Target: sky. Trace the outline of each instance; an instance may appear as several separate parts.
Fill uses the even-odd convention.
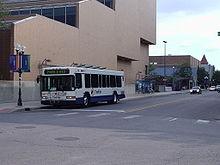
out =
[[[157,44],[150,47],[150,55],[164,55],[164,45],[163,41],[167,41],[166,48],[166,54],[175,55],[191,55],[201,61],[203,55],[205,54],[207,59],[210,64],[215,66],[216,70],[220,70],[220,38],[217,34],[220,30],[220,0],[157,0]]]

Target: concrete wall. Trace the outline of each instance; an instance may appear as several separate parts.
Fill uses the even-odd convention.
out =
[[[18,81],[0,81],[0,103],[11,102],[17,102],[18,98]],[[22,101],[27,101],[40,100],[40,85],[34,82],[30,81],[23,81],[22,84]]]
[[[50,59],[51,60],[50,64],[63,65],[69,65],[73,63],[86,63],[88,64],[104,66],[110,69],[121,70],[126,70],[126,83],[133,83],[135,80],[137,72],[145,73],[145,67],[148,63],[148,58],[149,46],[140,43],[140,38],[143,38],[150,43],[155,43],[156,37],[156,0],[116,0],[115,11],[95,0],[86,1],[79,4],[79,29],[38,15],[16,23],[15,25],[14,34],[15,44],[19,43],[26,46],[25,52],[31,55],[31,73],[25,73],[23,76],[23,80],[34,81],[39,73],[39,66],[45,58]],[[119,56],[136,60],[128,63],[131,66],[122,66],[117,60],[117,56]],[[18,80],[17,74],[14,80]]]

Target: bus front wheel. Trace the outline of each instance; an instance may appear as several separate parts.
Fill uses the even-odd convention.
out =
[[[117,93],[114,93],[112,97],[112,100],[107,103],[113,104],[117,104],[119,101],[119,99]]]

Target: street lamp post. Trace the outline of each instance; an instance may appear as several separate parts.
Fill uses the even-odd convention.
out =
[[[164,45],[164,77],[166,77],[166,47],[167,41],[163,41]]]
[[[21,88],[22,72],[22,64],[21,66],[22,60],[22,56],[24,53],[24,49],[25,47],[18,44],[17,44],[15,49],[16,51],[16,56],[18,57],[18,61],[16,62],[18,62],[18,66],[19,80],[19,84],[18,99],[17,106],[22,106],[22,97],[21,99],[22,93]]]
[[[174,79],[175,75],[175,66],[172,67],[173,71],[173,75],[172,82],[172,87],[174,91],[175,89]]]

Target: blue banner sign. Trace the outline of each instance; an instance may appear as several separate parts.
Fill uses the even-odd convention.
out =
[[[24,72],[30,72],[30,55],[10,55],[9,61],[10,69],[10,70],[14,72],[18,72],[20,67],[23,73]]]

